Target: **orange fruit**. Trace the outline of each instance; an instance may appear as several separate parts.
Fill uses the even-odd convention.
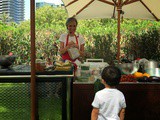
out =
[[[133,74],[135,78],[138,78],[143,77],[143,73],[139,72],[136,72]]]
[[[143,76],[150,77],[150,74],[146,73],[143,73]]]

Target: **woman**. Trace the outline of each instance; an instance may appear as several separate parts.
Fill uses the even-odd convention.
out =
[[[66,22],[66,26],[68,31],[68,33],[65,33],[61,35],[59,41],[60,39],[60,53],[61,55],[63,60],[69,60],[73,62],[75,66],[75,71],[77,67],[76,62],[77,62],[80,56],[81,57],[85,56],[84,55],[84,46],[85,42],[83,37],[79,35],[77,35],[75,34],[78,22],[77,21],[74,17],[70,17],[72,18],[68,18]],[[68,49],[72,48],[73,47],[77,48],[79,49],[80,55],[78,58],[74,59],[71,58],[68,53]]]

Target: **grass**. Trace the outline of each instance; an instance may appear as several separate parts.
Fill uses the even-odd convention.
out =
[[[29,84],[21,83],[0,83],[0,120],[30,120],[31,106],[31,102],[29,90]],[[57,98],[53,96],[48,97],[46,96],[42,96],[42,94],[38,94],[38,105],[39,119],[42,120],[62,120],[62,98]]]

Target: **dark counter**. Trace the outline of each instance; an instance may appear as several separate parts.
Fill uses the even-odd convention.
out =
[[[160,120],[160,83],[153,82],[151,83],[121,83],[118,87],[118,89],[124,93],[126,100],[127,107],[126,110],[125,120]],[[90,118],[91,113],[92,109],[91,103],[92,103],[94,96],[94,84],[92,83],[74,83],[73,86],[73,120],[89,120]]]
[[[13,79],[15,83],[16,82],[19,81],[24,82],[22,81],[27,82],[27,81],[30,82],[31,74],[30,66],[26,65],[27,66],[22,66],[14,67],[10,69],[5,70],[1,69],[0,70],[0,82],[7,82]],[[73,78],[74,74],[72,69],[69,71],[54,71],[56,70],[50,71],[36,72],[36,80],[38,80],[40,82],[42,79],[42,77],[44,81],[45,80],[47,81],[45,82],[53,80],[55,78],[56,78],[55,80],[58,80],[62,78]]]
[[[31,69],[29,65],[22,65],[24,66],[20,65],[18,66],[17,66],[7,69],[0,69],[0,76],[3,75],[30,75],[31,73]],[[73,69],[69,70],[71,71],[54,71],[56,70],[50,71],[36,72],[36,75],[66,75],[73,74]]]

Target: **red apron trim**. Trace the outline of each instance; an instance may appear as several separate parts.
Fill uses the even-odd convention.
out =
[[[73,62],[77,59],[72,60],[74,59],[71,59],[67,51],[63,54],[62,55],[63,60],[69,60]],[[69,35],[68,33],[66,40],[66,47],[68,44],[69,39]],[[78,39],[76,35],[75,34],[76,42],[77,46],[78,44]]]
[[[63,54],[62,55],[62,59],[64,60],[68,60],[72,61],[73,64],[75,69],[74,72],[77,70],[77,65],[73,62],[77,59],[72,60],[74,59],[71,59],[67,51]],[[66,47],[68,44],[69,39],[69,35],[68,33],[66,40]],[[78,39],[76,35],[75,34],[76,42],[77,46],[78,44]]]

